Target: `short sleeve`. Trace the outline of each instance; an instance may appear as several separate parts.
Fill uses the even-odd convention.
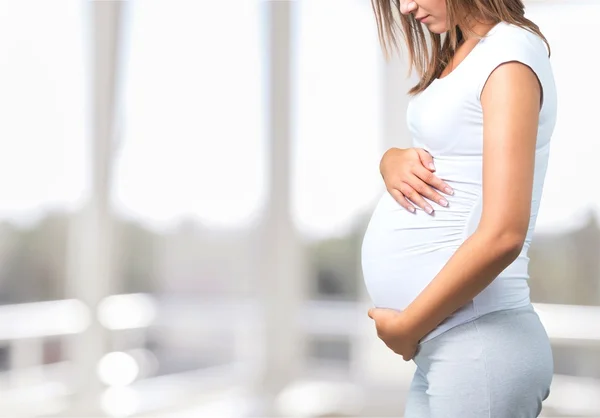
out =
[[[502,36],[498,34],[488,39],[484,38],[484,54],[479,71],[479,78],[477,88],[477,100],[480,101],[483,90],[490,76],[500,65],[510,62],[519,62],[529,67],[534,73],[538,79],[542,93],[542,107],[544,100],[544,87],[548,72],[548,51],[545,44],[541,38],[536,35],[524,29],[514,27],[512,31]]]

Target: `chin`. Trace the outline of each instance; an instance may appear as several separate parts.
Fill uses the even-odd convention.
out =
[[[448,30],[445,24],[433,24],[428,26],[428,30],[433,33],[438,34],[442,34],[448,31]]]

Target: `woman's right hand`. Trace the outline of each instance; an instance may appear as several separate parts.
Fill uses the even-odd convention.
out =
[[[383,154],[380,164],[380,172],[383,178],[387,190],[398,203],[407,210],[414,213],[416,209],[413,204],[417,205],[429,214],[433,214],[433,208],[424,200],[423,196],[445,207],[448,203],[436,190],[441,191],[449,195],[453,195],[453,190],[433,173],[435,169],[432,156],[422,148],[409,148],[405,149],[391,148]]]

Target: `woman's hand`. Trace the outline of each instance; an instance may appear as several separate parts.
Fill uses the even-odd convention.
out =
[[[404,320],[402,312],[396,310],[384,308],[371,308],[368,312],[368,316],[375,321],[378,337],[393,351],[397,354],[401,355],[405,361],[411,360],[417,353],[419,339],[409,329]]]
[[[449,203],[434,189],[436,189],[452,196],[453,192],[450,186],[433,174],[435,168],[431,155],[422,148],[410,148],[404,149],[392,148],[384,153],[380,163],[380,171],[387,190],[400,205],[409,211],[415,213],[413,203],[429,213],[433,214],[433,208],[424,200],[423,196],[445,207]]]

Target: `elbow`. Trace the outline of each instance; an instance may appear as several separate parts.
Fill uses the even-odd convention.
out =
[[[521,253],[523,249],[525,241],[525,236],[516,234],[512,236],[507,236],[503,238],[502,243],[502,247],[507,257],[511,262],[517,259]]]
[[[501,231],[482,231],[486,247],[500,258],[504,260],[509,264],[516,260],[521,253],[525,244],[526,232],[507,230]]]

